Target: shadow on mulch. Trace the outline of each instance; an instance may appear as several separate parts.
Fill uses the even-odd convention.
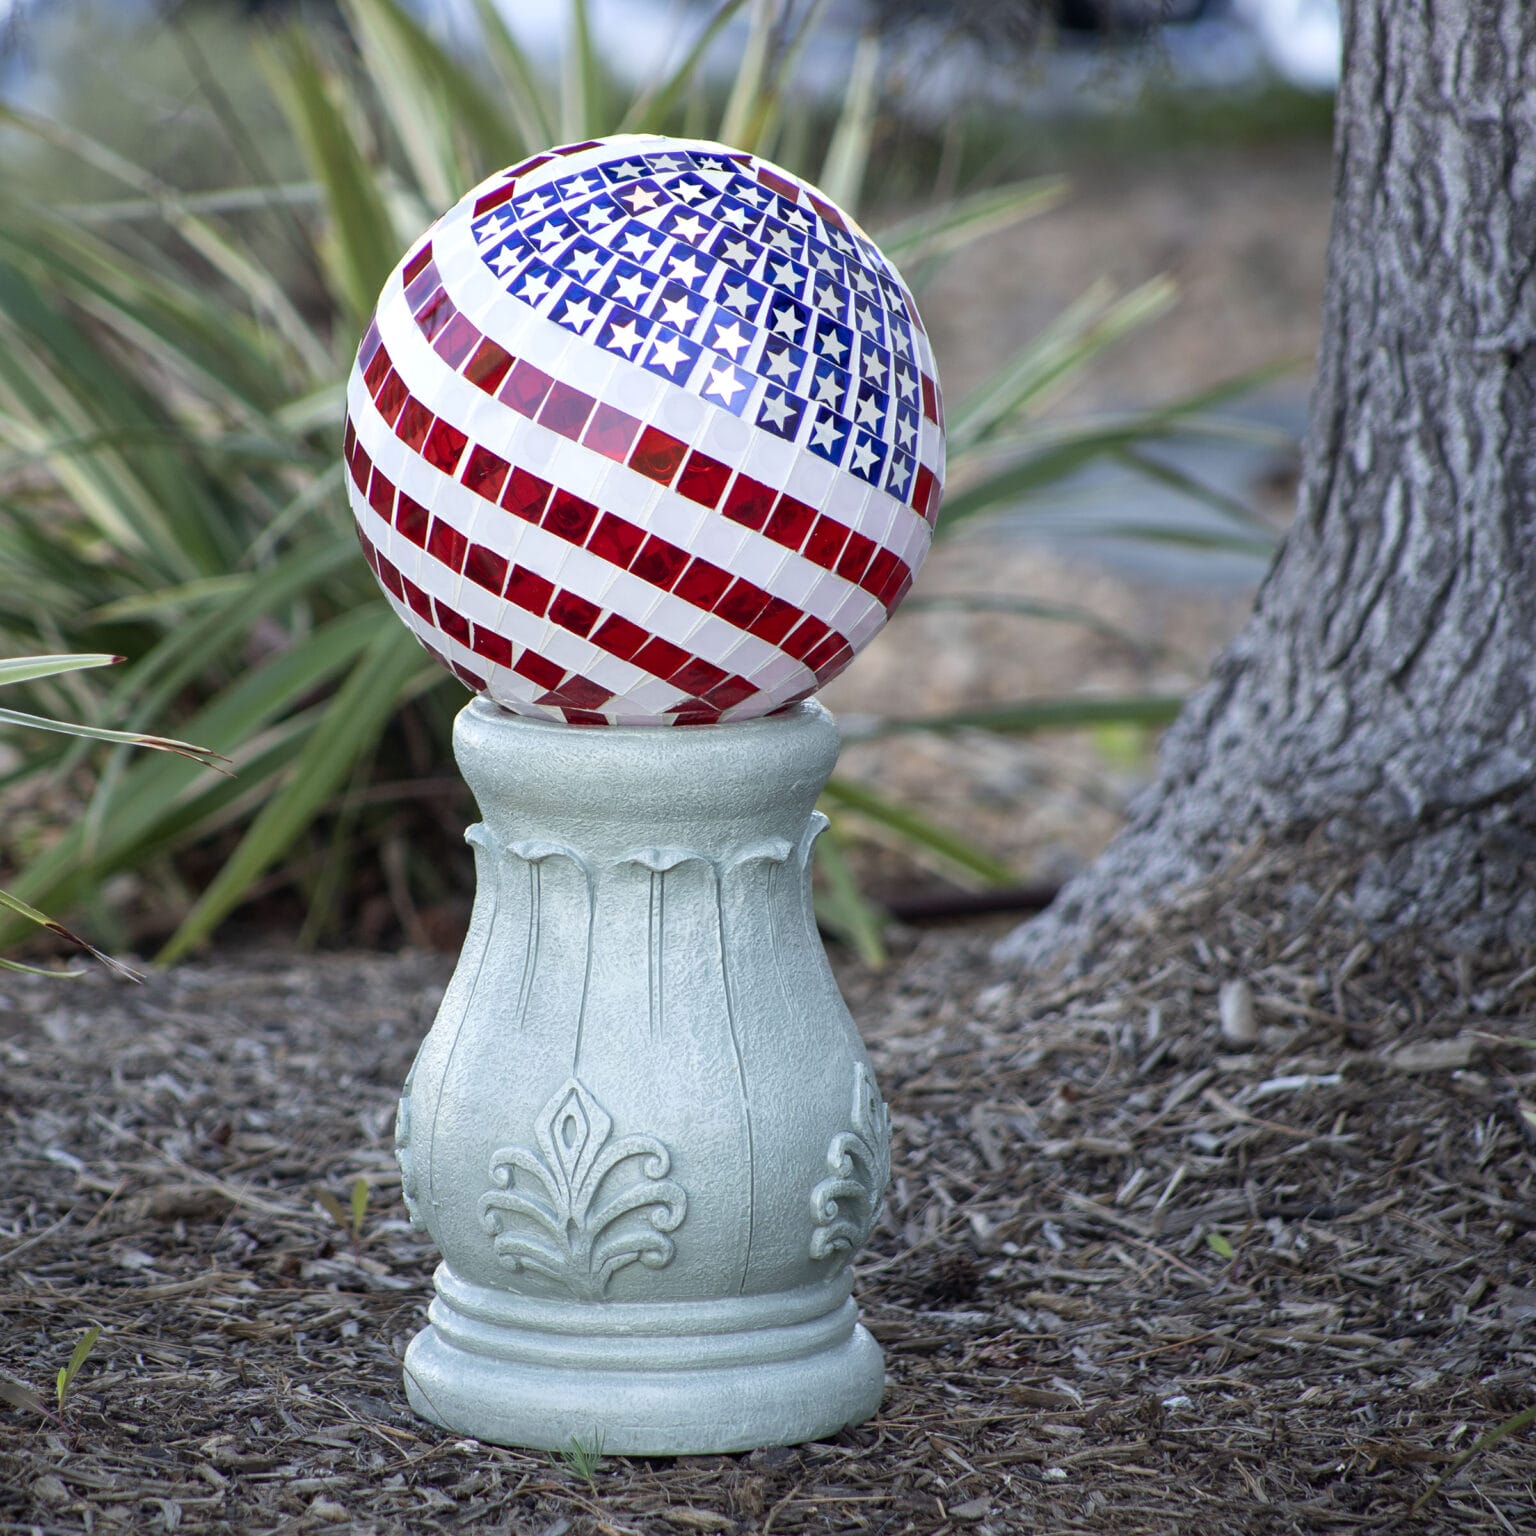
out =
[[[825,1444],[673,1463],[604,1459],[588,1484],[549,1457],[481,1446],[422,1424],[404,1407],[397,1357],[423,1317],[434,1253],[405,1222],[389,1143],[395,1097],[446,976],[436,958],[233,956],[122,987],[100,977],[58,984],[7,978],[1,1012],[0,1364],[46,1394],[87,1324],[105,1325],[58,1418],[0,1405],[0,1530],[310,1532],[873,1532],[1250,1533],[1527,1531],[1536,1519],[1532,1438],[1513,1434],[1461,1464],[1480,1436],[1535,1399],[1536,968],[1522,960],[1459,961],[1423,943],[1359,941],[1337,893],[1296,900],[1296,856],[1271,854],[1121,936],[1093,974],[1070,982],[998,974],[974,930],[925,937],[884,975],[844,974],[894,1112],[894,1184],[860,1281],[866,1320],[887,1348],[889,1387],[880,1417]],[[359,1175],[372,1193],[357,1246],[313,1198],[318,1187],[344,1201]]]

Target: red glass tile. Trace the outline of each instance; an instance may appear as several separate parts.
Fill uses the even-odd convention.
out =
[[[499,398],[527,417],[533,417],[554,383],[552,377],[525,360],[520,360],[513,367],[499,393]]]
[[[647,538],[643,529],[613,514],[604,514],[585,543],[588,550],[616,565],[626,568]]]
[[[430,623],[435,623],[430,598],[423,590],[408,578],[402,576],[405,599],[412,610]]]
[[[849,531],[847,527],[833,518],[824,515],[819,517],[803,547],[805,557],[824,569],[833,570],[846,543]]]
[[[395,370],[391,369],[382,384],[376,398],[376,406],[383,417],[392,427],[409,394],[404,382]]]
[[[547,510],[541,520],[541,527],[577,545],[584,542],[599,512],[595,505],[565,490],[557,489]]]
[[[602,713],[561,705],[561,714],[568,725],[579,727],[602,727],[610,723]]]
[[[430,516],[426,508],[402,491],[399,496],[395,519],[395,527],[403,536],[420,547],[425,548],[430,521]]]
[[[764,527],[772,510],[775,494],[772,488],[744,475],[738,475],[732,484],[725,500],[723,511],[726,518],[758,531]]]
[[[934,380],[926,374],[920,374],[920,381],[924,415],[931,421],[937,424],[937,398]]]
[[[796,628],[782,643],[780,648],[788,654],[802,660],[830,633],[829,627],[813,615],[806,614]]]
[[[572,155],[584,150],[596,147],[600,141],[593,140],[570,144],[553,149],[552,154],[563,157]]]
[[[733,581],[729,574],[701,557],[695,557],[671,590],[687,601],[706,610],[710,609]]]
[[[366,369],[381,344],[376,315],[371,316],[358,350],[358,364]]]
[[[454,675],[470,690],[477,693],[484,693],[486,686],[486,680],[459,662],[450,662],[450,668]]]
[[[898,557],[888,548],[882,547],[878,551],[859,580],[859,584],[867,591],[877,596],[896,568],[900,563]]]
[[[457,311],[445,291],[438,289],[415,315],[417,327],[427,341],[431,342],[447,324]]]
[[[365,369],[364,380],[370,396],[376,395],[378,388],[392,367],[392,363],[387,349],[380,345]]]
[[[631,572],[659,588],[668,590],[691,558],[686,551],[653,534],[647,540],[630,565]]]
[[[641,423],[638,419],[606,403],[598,405],[582,439],[583,443],[616,462],[623,463],[639,431]]]
[[[913,585],[914,575],[910,569],[904,570],[893,594],[886,602],[888,608],[893,609],[901,603]]]
[[[414,315],[442,285],[437,267],[430,259],[417,275],[406,282],[404,290],[404,296],[408,307]]]
[[[812,671],[819,675],[822,668],[841,650],[845,648],[845,643],[839,635],[833,633],[828,635],[803,658],[804,664]]]
[[[512,670],[527,678],[543,688],[550,689],[559,684],[565,674],[563,669],[539,653],[525,649],[514,662]]]
[[[646,476],[663,484],[670,484],[686,452],[686,444],[654,427],[646,427],[629,458],[629,465]]]
[[[377,557],[377,568],[379,576],[389,591],[398,599],[403,600],[403,580],[399,571],[381,552]]]
[[[471,544],[463,566],[464,574],[481,587],[497,595],[502,593],[508,575],[509,563],[503,556],[480,544]]]
[[[718,723],[720,718],[720,710],[700,704],[691,704],[686,707],[676,707],[666,712],[673,715],[678,726],[709,725]]]
[[[919,465],[912,492],[911,503],[913,509],[930,521],[928,504],[933,494],[936,478],[928,465]]]
[[[601,613],[599,606],[569,591],[559,591],[549,607],[549,616],[554,622],[579,635],[585,636],[590,633]]]
[[[344,440],[344,459],[350,463],[353,452],[357,439],[356,428],[349,414],[345,419]]]
[[[747,627],[754,635],[768,643],[777,645],[801,618],[801,611],[792,604],[781,598],[773,597],[762,611]]]
[[[836,567],[836,573],[853,582],[857,582],[877,549],[875,543],[864,534],[854,531],[850,535],[846,548]]]
[[[942,487],[937,477],[930,475],[926,490],[923,511],[923,515],[931,526],[935,525],[941,502],[942,494]]]
[[[407,261],[402,270],[402,280],[407,285],[415,279],[432,259],[432,243],[427,239]]]
[[[511,602],[537,617],[543,617],[555,592],[553,584],[541,575],[521,566],[514,566],[507,581],[504,596]],[[524,673],[536,681],[540,680],[531,673]]]
[[[536,419],[543,425],[574,441],[578,439],[596,404],[594,398],[562,382],[555,382]]]
[[[524,175],[539,166],[549,161],[553,157],[547,153],[541,153],[528,158],[509,169],[509,174],[515,177]]]
[[[694,450],[689,456],[677,484],[678,492],[694,501],[709,508],[717,507],[732,473],[730,466]]]
[[[720,668],[700,657],[695,657],[685,664],[670,680],[691,694],[703,695],[710,689],[727,679],[729,675]]]
[[[483,446],[477,445],[471,449],[461,476],[462,484],[487,500],[495,501],[500,495],[511,467],[507,461]]]
[[[355,485],[360,493],[366,494],[372,470],[372,461],[360,441],[359,442],[355,444],[353,455],[349,465]]]
[[[497,632],[476,623],[473,627],[472,648],[475,652],[496,664],[510,668],[512,656],[511,642]]]
[[[689,659],[689,653],[680,647],[659,637],[653,637],[631,659],[636,666],[659,678],[670,679]]]
[[[419,452],[435,419],[432,412],[416,397],[410,396],[407,400],[395,424],[395,434],[409,446]]]
[[[515,178],[508,181],[503,185],[481,196],[474,205],[474,217],[477,218],[509,201],[515,194],[517,184]],[[526,165],[518,169],[530,168]]]
[[[591,637],[594,643],[613,654],[627,660],[632,659],[646,644],[651,637],[646,629],[616,614],[608,617]]]
[[[454,474],[467,442],[465,434],[439,417],[431,428],[422,450],[424,457],[437,468],[450,476]]]
[[[847,643],[841,641],[831,656],[825,659],[812,659],[807,662],[821,683],[825,683],[846,668],[853,658],[853,651]]]
[[[470,639],[470,622],[455,610],[447,606],[442,599],[434,599],[438,627],[452,638],[468,647]]]
[[[465,377],[488,394],[493,395],[515,360],[507,351],[489,337],[483,339],[464,370]]]
[[[786,494],[780,497],[764,530],[768,537],[788,548],[797,549],[804,543],[818,517],[816,509],[808,504]]]
[[[874,594],[880,602],[888,608],[893,607],[897,600],[897,594],[904,592],[903,583],[910,583],[911,572],[903,562],[896,560],[888,575]]]
[[[358,541],[362,552],[371,569],[377,574],[377,554],[373,546],[363,532],[361,527],[354,519],[353,524],[353,530]]]
[[[758,691],[756,685],[739,675],[732,675],[710,689],[705,696],[708,703],[721,710],[727,709],[751,697]]]
[[[475,348],[481,339],[481,332],[464,313],[455,313],[433,342],[433,348],[448,366],[456,369]]]
[[[749,628],[751,623],[763,609],[769,600],[770,594],[745,578],[737,578],[716,603],[713,610],[716,614],[741,628]]]
[[[537,522],[541,516],[552,492],[552,485],[519,467],[513,469],[501,501],[502,506],[511,512],[532,522]]]
[[[468,541],[464,535],[440,519],[434,519],[428,539],[427,549],[432,556],[456,572],[461,572],[468,549]]]
[[[368,493],[369,504],[377,514],[387,522],[392,517],[396,487],[376,465],[373,471]]]
[[[574,674],[561,683],[558,690],[562,701],[578,707],[594,708],[605,703],[613,697],[612,692],[593,681],[578,674]]]
[[[760,183],[791,202],[798,202],[799,190],[795,184],[765,168],[759,167],[757,177]]]
[[[840,212],[831,204],[811,194],[809,199],[816,212],[824,222],[838,229],[846,230],[846,226]]]

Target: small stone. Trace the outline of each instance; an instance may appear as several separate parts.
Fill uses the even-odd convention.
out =
[[[1222,983],[1219,994],[1220,1033],[1223,1039],[1233,1046],[1249,1048],[1259,1039],[1252,990],[1247,980],[1239,978]]]
[[[980,1520],[991,1512],[991,1503],[986,1497],[980,1497],[948,1508],[948,1514],[955,1519],[970,1521]]]
[[[307,1512],[309,1517],[335,1523],[349,1522],[351,1518],[346,1508],[335,1501],[319,1494],[308,1507]]]
[[[62,1505],[70,1502],[70,1495],[64,1483],[56,1475],[48,1474],[35,1480],[32,1485],[32,1491],[35,1498],[41,1502],[52,1505]]]
[[[1391,1052],[1387,1058],[1387,1065],[1397,1071],[1407,1073],[1424,1073],[1461,1070],[1467,1067],[1472,1060],[1475,1042],[1471,1034],[1463,1034],[1447,1039],[1431,1039],[1405,1043]]]

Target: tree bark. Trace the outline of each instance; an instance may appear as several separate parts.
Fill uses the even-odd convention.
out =
[[[1003,942],[1007,958],[1036,963],[1089,942],[1100,924],[1213,870],[1259,835],[1326,832],[1364,864],[1354,891],[1357,914],[1375,929],[1425,926],[1464,946],[1536,940],[1536,245],[1536,10],[1524,0],[1354,0],[1344,6],[1344,59],[1335,130],[1334,207],[1323,330],[1297,516],[1244,629],[1163,741],[1155,783],[1133,807],[1128,828],[1044,915]]]

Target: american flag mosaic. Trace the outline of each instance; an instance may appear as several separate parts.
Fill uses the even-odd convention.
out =
[[[459,679],[512,711],[587,725],[703,724],[762,715],[807,696],[842,670],[905,596],[930,544],[945,464],[942,406],[929,342],[901,277],[857,225],[805,182],[759,159],[709,142],[628,136],[556,148],[488,178],[441,218],[388,279],[349,380],[345,447],[350,500],[363,550],[397,614]]]

